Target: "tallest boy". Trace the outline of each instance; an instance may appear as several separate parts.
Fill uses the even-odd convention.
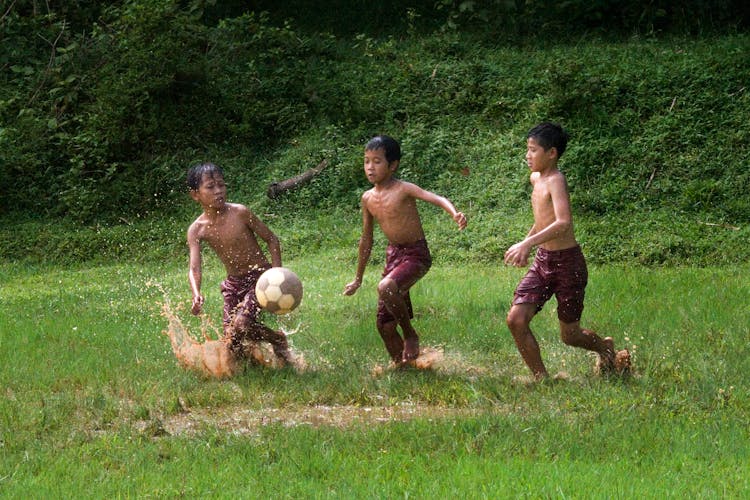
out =
[[[562,341],[566,344],[596,352],[599,356],[599,367],[604,372],[629,368],[629,353],[625,350],[617,354],[618,364],[617,368],[613,341],[610,337],[602,338],[592,331],[580,328],[580,321],[584,305],[584,294],[588,276],[586,262],[574,234],[568,189],[565,177],[556,164],[567,147],[568,135],[558,124],[542,123],[528,131],[526,161],[531,172],[530,181],[533,187],[531,199],[534,222],[525,239],[509,248],[504,255],[504,263],[519,267],[526,266],[532,246],[538,248],[533,264],[516,289],[512,305],[507,317],[507,324],[523,359],[537,380],[546,378],[548,373],[542,361],[539,346],[528,324],[554,293],[558,303],[558,316]]]

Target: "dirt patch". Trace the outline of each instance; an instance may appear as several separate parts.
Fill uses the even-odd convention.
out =
[[[351,406],[345,405],[327,406],[321,405],[279,409],[280,408],[249,409],[245,407],[225,407],[214,409],[193,409],[161,419],[155,429],[154,422],[142,422],[139,426],[143,432],[151,432],[155,435],[189,436],[208,429],[217,429],[233,434],[240,435],[255,434],[262,426],[279,424],[288,427],[293,427],[306,425],[314,427],[328,426],[342,428],[362,425],[366,426],[406,421],[416,418],[425,419],[440,419],[458,416],[465,417],[480,414],[477,410],[463,408],[459,409],[415,404],[403,404],[394,406],[374,407]]]

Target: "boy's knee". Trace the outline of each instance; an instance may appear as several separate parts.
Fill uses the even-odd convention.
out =
[[[397,322],[393,320],[388,320],[377,318],[376,321],[376,326],[379,333],[383,338],[389,337],[397,334]]]
[[[519,329],[523,328],[529,324],[529,321],[526,316],[523,312],[515,308],[511,308],[506,318],[506,323],[511,332],[515,331]]]
[[[383,278],[378,285],[378,293],[380,297],[396,295],[399,292],[397,283],[393,279],[389,278]]]

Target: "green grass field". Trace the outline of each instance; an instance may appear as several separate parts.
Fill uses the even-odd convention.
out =
[[[363,287],[353,298],[340,295],[354,271],[353,255],[325,254],[287,263],[305,282],[305,297],[299,309],[279,322],[310,366],[306,372],[252,368],[230,381],[206,380],[177,366],[166,336],[161,304],[167,299],[196,334],[202,322],[188,314],[189,295],[185,262],[69,268],[0,264],[0,496],[5,498],[124,497],[246,497],[443,498],[455,495],[472,498],[523,497],[585,498],[746,497],[750,494],[750,433],[747,425],[750,407],[750,281],[747,267],[665,269],[592,267],[583,324],[613,337],[633,352],[637,375],[625,380],[593,376],[594,356],[565,346],[558,339],[554,301],[533,322],[550,373],[567,372],[568,380],[531,385],[520,380],[528,374],[503,322],[514,286],[524,271],[495,265],[449,266],[438,262],[412,293],[422,344],[444,349],[444,360],[434,371],[379,371],[387,356],[374,327],[375,289],[380,264],[369,267]],[[208,258],[204,285],[209,319],[218,325],[221,308],[219,264]]]

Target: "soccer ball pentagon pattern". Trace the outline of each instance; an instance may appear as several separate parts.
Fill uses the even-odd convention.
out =
[[[263,308],[275,314],[281,315],[289,313],[299,305],[302,299],[303,289],[301,282],[296,274],[289,269],[282,267],[274,267],[265,271],[259,278],[256,285],[256,295],[259,305]]]

